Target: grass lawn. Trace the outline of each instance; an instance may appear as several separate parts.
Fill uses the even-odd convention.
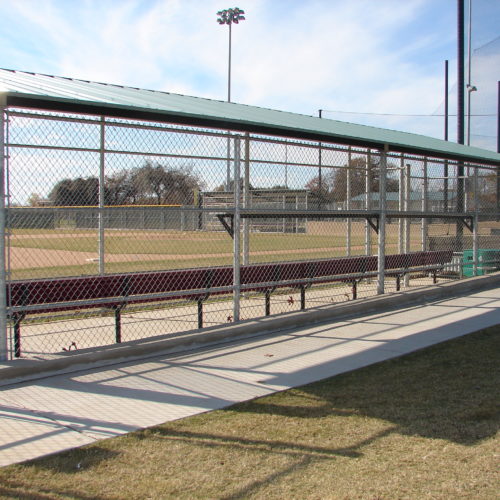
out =
[[[116,236],[111,233],[106,235],[105,244],[105,252],[123,254],[160,254],[181,255],[187,253],[231,253],[233,244],[231,239],[226,233],[202,233],[204,238],[200,237],[200,233],[180,233],[180,237],[173,233],[168,232],[142,235],[139,231],[126,236]],[[274,234],[252,233],[250,239],[251,251],[328,248],[345,247],[345,235],[327,236],[300,234]],[[69,236],[44,238],[39,236],[31,238],[24,236],[21,240],[14,237],[11,241],[11,245],[15,247],[90,252],[95,252],[97,248],[97,234],[74,237]],[[364,239],[360,236],[353,236],[352,245],[364,245]]]
[[[0,469],[0,495],[4,498],[42,499],[247,498],[283,499],[498,499],[499,415],[498,406],[500,330],[497,326],[402,357],[295,389],[240,404],[221,410],[173,422],[42,459]]]

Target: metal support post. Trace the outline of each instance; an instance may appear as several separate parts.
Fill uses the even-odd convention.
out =
[[[365,206],[368,212],[371,208],[371,170],[370,172],[371,164],[371,154],[369,149],[367,153],[366,163],[365,186]],[[371,229],[370,225],[367,220],[365,223],[365,255],[371,255],[372,251],[371,246]]]
[[[443,209],[446,214],[449,210],[449,164],[447,158],[444,162],[444,187],[443,185],[444,192]]]
[[[115,329],[115,342],[117,343],[121,343],[122,341],[121,318],[121,312],[124,306],[125,305],[119,305],[114,307]]]
[[[203,299],[198,299],[197,302],[197,311],[198,327],[199,329],[203,328]]]
[[[346,209],[349,210],[352,208],[351,205],[352,182],[351,159],[351,147],[349,147],[348,152],[348,164],[346,194]],[[346,255],[349,256],[351,255],[352,224],[352,219],[348,216],[346,224]]]
[[[271,291],[270,289],[266,289],[265,294],[265,316],[269,316],[270,314],[270,303]]]
[[[294,233],[298,233],[299,231],[299,219],[297,218],[295,218],[295,224]],[[299,199],[297,194],[295,197],[295,208],[298,212],[299,210]]]
[[[404,210],[406,212],[410,211],[411,195],[411,164],[407,164],[405,168]],[[411,219],[405,217],[404,224],[404,236],[403,253],[409,253],[411,250]],[[409,273],[405,273],[404,278],[404,286],[408,287],[410,278]]]
[[[456,192],[457,202],[456,209],[457,213],[463,213],[465,209],[465,193],[464,186],[465,188],[464,175],[464,164],[461,160],[458,164],[457,173],[457,194]],[[455,251],[459,252],[463,250],[463,233],[464,225],[462,219],[456,219],[456,226]]]
[[[465,117],[464,110],[465,98],[464,94],[465,90],[464,51],[464,0],[457,0],[457,144],[464,144],[464,138],[465,134],[464,125]],[[456,210],[459,214],[464,212],[464,165],[462,161],[458,161],[457,176]],[[463,251],[463,223],[461,219],[457,219],[456,224],[456,230],[455,251]]]
[[[444,140],[447,141],[449,140],[449,76],[449,62],[447,59],[445,62],[445,84],[444,107]],[[444,173],[443,192],[443,211],[447,213],[449,210],[449,166],[448,159],[444,159],[444,168],[443,175]]]
[[[318,144],[318,189],[319,197],[317,209],[320,210],[322,209],[322,200],[323,196],[322,187],[322,144],[320,141]],[[319,113],[319,118],[322,118],[322,111],[320,108]]]
[[[240,315],[240,295],[241,291],[240,274],[240,249],[241,227],[240,211],[241,207],[241,195],[240,172],[240,137],[236,136],[234,139],[234,202],[233,243],[233,321],[235,322],[239,321]]]
[[[286,194],[283,194],[282,199],[282,208],[285,212],[286,208]],[[282,221],[282,231],[284,235],[286,232],[286,218],[283,218]]]
[[[0,361],[6,361],[8,353],[7,311],[6,282],[6,232],[6,188],[5,183],[6,157],[5,134],[5,106],[3,101],[0,106],[0,192]]]
[[[99,196],[98,219],[98,258],[99,274],[102,275],[105,273],[105,237],[104,226],[105,188],[105,117],[101,115],[100,134],[100,157],[99,180]]]
[[[399,176],[399,199],[398,208],[401,213],[404,209],[404,193],[405,185],[404,181],[405,177],[404,172],[404,157],[401,153],[400,163]],[[399,253],[404,253],[404,218],[399,218],[398,225],[398,249]]]
[[[243,208],[247,209],[250,208],[250,137],[248,131],[245,136],[245,150],[244,171],[243,194]],[[246,218],[243,221],[243,265],[249,265],[249,249],[250,243],[249,239],[250,235],[250,219]]]
[[[424,214],[428,211],[428,169],[427,158],[424,158],[423,171],[422,194],[422,210]],[[427,248],[428,220],[423,216],[421,223],[421,250],[426,252]]]
[[[497,153],[500,153],[500,81],[498,81],[497,110]],[[499,220],[500,206],[500,167],[497,167],[496,174],[496,200],[497,220]]]
[[[21,322],[25,316],[24,314],[17,314],[17,313],[12,316],[13,325],[14,341],[14,358],[21,358],[21,328],[20,330]]]
[[[388,147],[386,144],[383,151],[381,151],[379,171],[379,193],[380,197],[379,210],[379,221],[378,244],[378,265],[377,288],[377,294],[380,295],[384,293],[385,267],[385,248],[386,226],[386,180],[387,158]]]
[[[226,192],[230,192],[231,190],[231,164],[230,155],[231,143],[230,132],[228,131],[227,143],[226,154]]]
[[[479,234],[479,214],[478,191],[478,167],[474,167],[473,182],[474,210],[473,229],[473,276],[477,276],[478,272],[478,268],[479,250],[478,238]]]

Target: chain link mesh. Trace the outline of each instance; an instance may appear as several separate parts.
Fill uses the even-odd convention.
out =
[[[492,272],[500,267],[500,233],[497,171],[492,167],[433,158],[406,156],[355,147],[244,134],[112,118],[9,110],[6,138],[8,207],[7,214],[8,305],[12,356],[45,357],[122,342],[175,334],[236,321],[331,304],[391,291]],[[385,254],[384,273],[376,256]]]

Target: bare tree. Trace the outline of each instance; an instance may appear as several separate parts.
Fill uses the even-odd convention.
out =
[[[352,159],[349,163],[335,169],[325,168],[322,177],[320,186],[319,176],[314,177],[307,183],[305,187],[326,201],[344,202],[347,197],[348,176],[350,170],[350,198],[355,197],[366,192],[367,160],[363,157],[357,157]],[[378,159],[372,158],[368,167],[368,173],[370,181],[370,187],[372,192],[378,192],[380,183],[378,163]],[[399,183],[397,179],[388,176],[386,183],[386,192],[398,191],[399,187]]]

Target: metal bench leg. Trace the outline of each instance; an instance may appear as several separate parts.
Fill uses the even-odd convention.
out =
[[[117,306],[114,308],[115,326],[115,341],[116,343],[120,343],[122,342],[121,329],[121,311],[124,306]]]
[[[398,274],[396,277],[396,291],[400,291],[401,287],[401,275]]]
[[[303,310],[305,309],[305,304],[306,300],[305,295],[305,286],[302,285],[300,288],[300,309]]]
[[[265,316],[269,316],[270,314],[270,302],[271,292],[270,290],[266,290],[265,293]]]
[[[203,300],[201,299],[197,299],[197,309],[198,327],[199,329],[203,328]]]
[[[21,357],[21,332],[20,325],[25,316],[24,314],[14,314],[13,317],[14,339],[14,355],[17,359]]]
[[[357,298],[357,282],[355,279],[352,283],[352,292],[353,300],[356,300]]]
[[[437,282],[437,270],[433,270],[435,271],[432,271],[433,277],[433,284],[436,284]]]

